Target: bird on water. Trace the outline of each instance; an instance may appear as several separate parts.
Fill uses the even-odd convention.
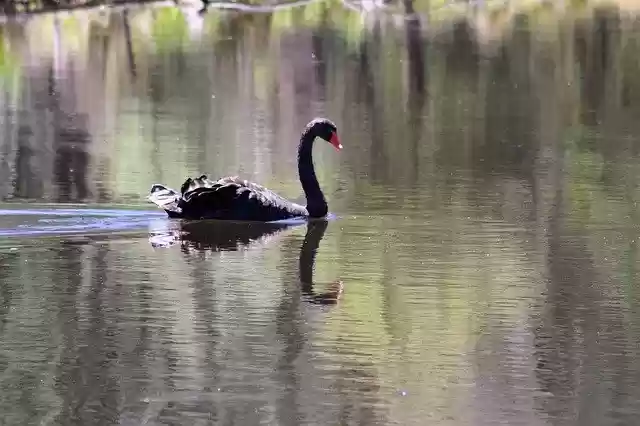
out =
[[[170,218],[195,219],[210,219],[267,222],[300,217],[319,218],[326,216],[328,212],[328,206],[316,176],[312,156],[313,143],[318,137],[328,142],[338,150],[342,149],[335,123],[325,118],[315,118],[306,125],[301,135],[298,147],[298,171],[300,182],[306,198],[306,206],[299,205],[288,200],[261,185],[241,179],[236,176],[224,177],[214,181],[203,175],[194,179],[189,178],[182,184],[180,193],[163,185],[153,184],[148,199],[166,212]]]

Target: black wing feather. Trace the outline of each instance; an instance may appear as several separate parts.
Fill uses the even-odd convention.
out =
[[[277,220],[308,215],[306,208],[297,204],[293,203],[261,185],[241,179],[236,176],[225,177],[215,181],[209,180],[205,174],[195,179],[188,178],[181,187],[182,197],[181,206],[185,217],[194,218],[227,219],[265,221]]]

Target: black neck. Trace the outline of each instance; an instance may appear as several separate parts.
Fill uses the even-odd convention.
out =
[[[324,217],[327,213],[328,207],[322,191],[320,187],[315,173],[312,155],[312,150],[315,137],[309,132],[305,132],[301,137],[298,149],[298,167],[299,177],[307,202],[307,210],[311,217]]]

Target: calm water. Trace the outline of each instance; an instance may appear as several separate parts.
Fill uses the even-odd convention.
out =
[[[530,19],[475,12],[469,25],[441,21],[406,28],[396,18],[362,19],[356,12],[317,3],[298,9],[258,15],[212,12],[201,18],[194,12],[165,8],[39,16],[24,23],[4,24],[2,35],[0,133],[0,338],[0,425],[337,425],[634,425],[640,413],[640,293],[638,289],[640,155],[639,23],[633,15],[613,11],[535,12]],[[316,115],[336,121],[345,150],[317,143],[314,152],[318,175],[334,216],[329,222],[260,226],[170,221],[144,198],[153,182],[178,188],[187,176],[240,174],[300,202],[295,150],[301,127]]]

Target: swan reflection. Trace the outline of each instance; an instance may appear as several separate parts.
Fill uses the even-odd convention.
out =
[[[343,282],[340,280],[336,280],[329,285],[327,291],[320,293],[315,293],[314,288],[313,275],[315,263],[315,259],[320,242],[324,236],[328,223],[326,220],[308,221],[307,229],[300,253],[299,260],[299,265],[300,281],[303,294],[309,302],[319,304],[335,304],[339,299],[342,294],[343,288]]]
[[[167,229],[160,233],[152,233],[149,240],[154,248],[173,246],[179,244],[183,253],[199,253],[242,250],[254,245],[266,244],[287,229],[300,225],[300,223],[270,223],[252,222],[254,223],[210,220],[188,221],[169,222]],[[342,294],[343,284],[341,280],[336,280],[330,283],[325,292],[316,292],[313,277],[316,256],[320,243],[324,236],[328,225],[328,220],[308,220],[306,233],[299,254],[299,280],[305,301],[315,304],[335,304]]]
[[[189,221],[167,222],[167,227],[159,232],[154,232],[149,241],[154,248],[161,247],[167,247],[180,244],[183,250],[190,251],[238,251],[254,244],[258,245],[267,243],[283,231],[297,225],[291,222],[287,223],[239,222],[211,220],[203,220],[201,221]]]

